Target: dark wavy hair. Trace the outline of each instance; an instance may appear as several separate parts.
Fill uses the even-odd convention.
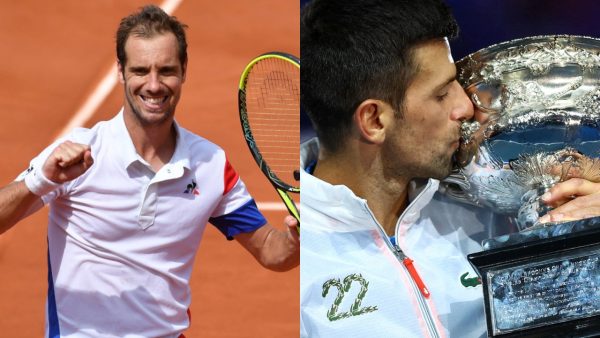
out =
[[[116,48],[117,58],[120,64],[124,66],[127,60],[127,56],[125,50],[125,45],[128,38],[132,35],[145,38],[150,38],[157,34],[168,32],[172,32],[176,37],[178,44],[178,54],[182,67],[187,63],[187,44],[185,32],[186,25],[178,21],[176,17],[170,16],[159,7],[152,5],[148,5],[143,7],[137,12],[130,15],[122,19],[118,28],[116,35]]]
[[[458,26],[448,6],[440,0],[314,0],[302,9],[301,18],[301,98],[302,108],[309,116],[322,146],[330,152],[338,151],[350,129],[352,116],[360,103],[369,98],[382,100],[390,104],[401,117],[406,90],[417,71],[412,52],[417,45],[430,40],[447,37],[452,38],[458,34]]]

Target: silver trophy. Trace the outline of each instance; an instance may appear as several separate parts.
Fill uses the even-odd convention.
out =
[[[515,233],[483,241],[484,252],[470,255],[469,259],[481,276],[484,292],[489,336],[600,336],[600,218],[558,223],[540,223],[538,219],[550,210],[539,198],[554,185],[575,176],[600,183],[600,38],[562,36],[537,36],[500,43],[474,53],[457,62],[458,78],[478,110],[476,121],[462,123],[462,144],[455,157],[457,168],[442,184],[446,194],[464,202],[488,208],[506,217],[507,222],[518,229]]]

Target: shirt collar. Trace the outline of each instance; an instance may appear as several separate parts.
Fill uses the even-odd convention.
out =
[[[110,122],[112,134],[111,144],[119,148],[121,150],[116,152],[117,156],[116,156],[124,168],[129,167],[132,163],[139,162],[147,165],[146,161],[138,154],[127,130],[124,119],[124,110],[122,109]],[[176,133],[176,147],[172,157],[170,160],[165,166],[172,166],[190,169],[190,152],[188,144],[185,141],[185,129],[181,128],[175,120],[174,122],[174,126]]]

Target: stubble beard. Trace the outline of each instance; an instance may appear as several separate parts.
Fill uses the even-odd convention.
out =
[[[150,120],[144,117],[142,113],[134,103],[134,99],[132,98],[130,93],[126,89],[125,96],[127,101],[135,118],[142,127],[146,127],[157,126],[161,125],[173,119],[175,108],[176,107],[172,106],[166,111],[162,115],[160,119],[156,120]]]
[[[409,155],[413,158],[412,164],[401,161],[405,163],[398,162],[393,166],[397,167],[391,170],[399,176],[402,176],[410,179],[419,178],[423,178],[427,179],[431,178],[441,180],[449,176],[452,170],[452,158],[444,154],[419,154],[413,153]]]
[[[441,147],[439,144],[428,149],[415,144],[403,144],[399,146],[402,142],[399,139],[385,144],[382,148],[384,164],[384,177],[391,177],[408,179],[423,178],[427,179],[430,178],[441,180],[447,177],[451,174],[453,166],[453,155],[448,155],[448,148]]]
[[[444,155],[440,155],[438,158],[433,160],[433,166],[435,167],[431,168],[431,172],[430,176],[435,179],[440,180],[444,179],[450,175],[452,171],[452,157],[448,158],[448,157]]]

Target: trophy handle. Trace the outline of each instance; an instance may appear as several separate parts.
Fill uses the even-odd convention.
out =
[[[464,174],[460,169],[454,169],[450,175],[440,182],[440,191],[449,197],[458,201],[472,205],[481,207],[482,205],[478,201],[477,197],[470,192],[471,187],[469,182],[467,178]]]

